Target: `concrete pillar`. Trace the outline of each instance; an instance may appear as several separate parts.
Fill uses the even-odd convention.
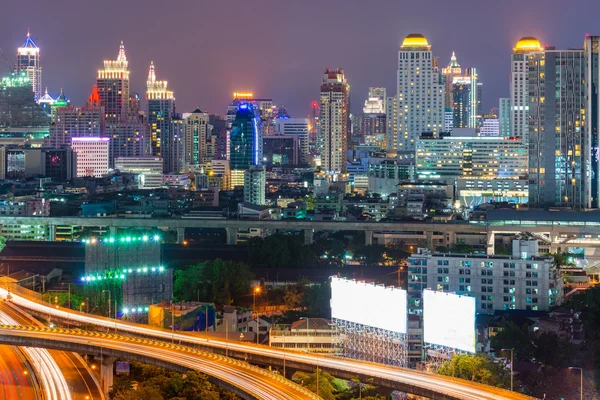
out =
[[[116,237],[118,232],[117,227],[113,226],[110,226],[109,229],[110,233],[110,237]]]
[[[231,245],[237,245],[237,237],[238,229],[236,228],[226,228],[226,244]]]
[[[52,224],[48,225],[48,234],[47,241],[55,241],[56,239],[56,226]]]
[[[313,233],[314,233],[313,229],[304,229],[304,243],[305,245],[309,245],[313,244]]]
[[[182,245],[185,239],[185,228],[181,227],[177,228],[176,227],[177,233],[177,243]]]
[[[487,254],[490,255],[494,255],[495,253],[495,232],[491,231],[488,231],[487,236]]]
[[[365,245],[367,246],[371,246],[373,243],[373,231],[365,231]]]
[[[433,239],[433,232],[431,231],[426,231],[426,244],[428,249],[433,250],[434,250]]]
[[[102,389],[107,397],[113,385],[114,369],[114,363],[117,359],[113,357],[103,357],[100,368],[101,368]]]
[[[448,232],[447,241],[446,245],[450,248],[451,247],[457,244],[457,235],[455,231],[450,231],[452,232]]]

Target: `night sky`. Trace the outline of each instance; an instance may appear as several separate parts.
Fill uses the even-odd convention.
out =
[[[543,43],[562,48],[582,48],[585,34],[600,35],[600,1],[596,0],[434,0],[160,0],[103,0],[13,1],[3,0],[0,45],[11,66],[15,63],[16,48],[24,42],[28,26],[42,53],[43,83],[55,97],[62,87],[75,105],[85,102],[104,59],[116,59],[120,39],[124,41],[131,71],[131,88],[143,96],[149,63],[154,60],[158,79],[167,80],[176,97],[178,112],[188,112],[199,106],[203,111],[224,114],[234,91],[253,91],[257,97],[273,98],[276,104],[285,105],[292,116],[308,116],[311,102],[317,98],[324,67],[342,67],[352,87],[352,111],[361,111],[369,86],[386,86],[390,95],[394,94],[398,45],[408,33],[423,33],[444,67],[455,49],[461,67],[476,67],[484,84],[484,112],[497,105],[497,98],[508,96],[508,84],[510,51],[521,36],[535,36]],[[0,76],[8,73],[8,64],[0,56]]]

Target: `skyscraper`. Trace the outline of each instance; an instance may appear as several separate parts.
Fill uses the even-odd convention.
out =
[[[453,128],[478,128],[479,124],[479,119],[482,114],[481,104],[482,90],[482,85],[478,78],[477,72],[475,68],[467,68],[465,76],[454,76],[452,85],[453,123]]]
[[[582,210],[597,206],[598,171],[597,155],[594,151],[594,144],[597,149],[598,115],[598,79],[600,72],[597,61],[598,37],[587,37],[583,49],[558,50],[553,47],[549,47],[529,58],[527,67],[528,73],[527,87],[529,106],[529,176],[530,204],[534,207],[544,207],[559,206]]]
[[[265,205],[266,176],[264,167],[260,166],[254,166],[249,169],[244,171],[244,201],[252,204],[261,205]]]
[[[231,170],[246,170],[254,166],[260,166],[262,159],[262,136],[261,123],[259,113],[255,106],[249,102],[239,104],[235,119],[232,124],[230,138],[230,163]]]
[[[437,64],[437,60],[432,56],[431,47],[425,37],[420,34],[410,34],[404,40],[398,54],[397,89],[395,111],[396,115],[388,115],[387,146],[388,150],[397,151],[414,151],[416,142],[423,132],[441,132],[444,128],[444,83]],[[397,125],[390,129],[390,123]]]
[[[40,50],[39,48],[30,36],[30,32],[28,30],[25,42],[22,47],[18,48],[17,53],[17,71],[25,71],[28,78],[32,86],[32,89],[35,94],[35,99],[37,100],[42,98],[42,70],[40,62]]]
[[[185,131],[185,163],[187,168],[189,169],[194,166],[197,166],[204,163],[210,162],[211,158],[209,153],[208,144],[208,139],[210,134],[209,121],[209,114],[202,112],[199,108],[185,117],[184,123]]]
[[[104,69],[98,71],[97,80],[98,94],[105,113],[106,135],[110,137],[110,152],[109,161],[111,167],[115,157],[137,157],[147,155],[149,151],[148,125],[139,111],[139,97],[130,93],[130,85],[128,63],[123,43],[121,41],[117,60],[104,60]]]
[[[339,69],[326,69],[322,81],[320,92],[320,116],[319,120],[321,149],[321,166],[324,171],[333,173],[345,170],[346,166],[346,152],[348,148],[350,123],[350,86],[345,78],[344,71]]]
[[[498,115],[499,121],[499,132],[500,136],[508,137],[512,137],[511,128],[511,109],[512,111],[511,102],[511,98],[499,98],[499,111]]]
[[[172,164],[169,158],[172,152],[170,148],[171,142],[169,139],[170,120],[175,115],[175,99],[172,91],[168,91],[168,82],[156,80],[155,68],[153,62],[151,62],[147,82],[147,90],[146,95],[148,111],[148,122],[150,127],[151,155],[163,158],[164,166],[164,172],[170,172],[168,167]]]
[[[442,74],[444,78],[445,86],[445,107],[453,109],[453,82],[454,78],[462,75],[462,70],[458,62],[454,50],[453,52],[450,61],[447,67],[442,69]]]
[[[591,208],[600,208],[600,161],[599,157],[600,135],[600,36],[594,36],[586,35],[584,46],[585,62],[585,77],[587,96],[586,108],[587,118],[583,128],[586,140],[589,144],[590,156],[589,160],[591,168],[589,175],[591,182]]]
[[[535,38],[531,37],[524,37],[518,41],[514,49],[511,58],[510,87],[511,115],[511,136],[519,138],[523,140],[527,145],[528,141],[529,122],[528,118],[529,114],[528,71],[528,63],[530,58],[539,57],[543,51],[539,41]]]

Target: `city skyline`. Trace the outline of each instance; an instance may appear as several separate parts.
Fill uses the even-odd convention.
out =
[[[198,107],[211,113],[223,114],[234,91],[253,91],[257,96],[273,98],[278,105],[285,105],[293,116],[307,116],[310,111],[310,105],[318,96],[318,82],[324,68],[343,68],[352,84],[353,112],[358,112],[371,86],[383,86],[393,93],[397,51],[404,37],[411,33],[422,33],[432,45],[432,52],[444,67],[454,50],[463,67],[476,66],[487,87],[482,109],[497,106],[497,98],[508,96],[509,55],[516,41],[523,36],[536,36],[542,43],[562,48],[582,47],[582,37],[587,33],[594,34],[593,16],[600,10],[600,6],[590,1],[579,0],[580,7],[536,1],[526,5],[513,1],[503,2],[503,9],[494,12],[494,18],[483,8],[469,7],[474,1],[435,5],[439,12],[429,15],[427,4],[417,6],[401,2],[381,1],[377,6],[357,1],[334,1],[324,5],[314,2],[280,5],[268,0],[240,15],[231,12],[235,4],[228,2],[200,5],[185,3],[162,14],[162,24],[131,24],[132,18],[149,21],[157,2],[150,1],[142,8],[129,4],[118,4],[119,13],[111,17],[115,29],[104,31],[89,28],[90,19],[79,16],[94,14],[93,20],[101,21],[113,13],[112,0],[98,5],[74,3],[64,6],[44,4],[8,5],[7,12],[29,16],[25,22],[22,18],[7,21],[0,29],[0,46],[6,59],[0,69],[4,76],[15,62],[16,48],[22,45],[28,26],[41,51],[44,82],[54,97],[63,88],[74,104],[82,105],[87,97],[96,72],[104,59],[112,59],[121,39],[125,42],[132,72],[132,90],[143,96],[148,64],[153,61],[160,66],[161,76],[176,93],[179,111],[190,111]],[[333,28],[347,40],[338,46],[330,46],[324,38]],[[249,32],[258,37],[273,39],[251,45],[241,39]],[[246,63],[240,66],[228,60],[232,54]],[[577,18],[577,25],[557,23],[563,19]],[[339,12],[340,6],[344,7],[344,19],[330,19]],[[203,14],[201,25],[194,17]]]

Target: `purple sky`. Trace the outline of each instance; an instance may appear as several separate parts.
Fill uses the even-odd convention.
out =
[[[344,67],[352,89],[353,112],[361,110],[369,86],[386,86],[390,95],[395,93],[397,49],[404,37],[412,32],[425,34],[442,65],[448,64],[451,51],[455,49],[461,67],[476,67],[484,84],[484,111],[497,104],[497,97],[508,96],[509,55],[514,44],[521,36],[536,36],[542,43],[564,48],[581,48],[586,33],[600,35],[600,0],[505,0],[492,2],[483,0],[367,0],[118,0],[3,1],[0,29],[0,45],[11,66],[15,61],[16,49],[24,40],[28,25],[42,52],[43,84],[56,96],[61,87],[76,105],[85,102],[104,59],[116,59],[120,39],[124,40],[131,70],[132,90],[144,94],[148,67],[151,60],[155,62],[158,79],[166,79],[175,94],[179,112],[191,111],[196,107],[212,113],[224,114],[233,91],[253,91],[256,96],[273,98],[276,104],[285,105],[292,116],[308,115],[311,102],[317,98],[323,69],[327,67]],[[8,65],[0,57],[0,76],[8,72]]]

